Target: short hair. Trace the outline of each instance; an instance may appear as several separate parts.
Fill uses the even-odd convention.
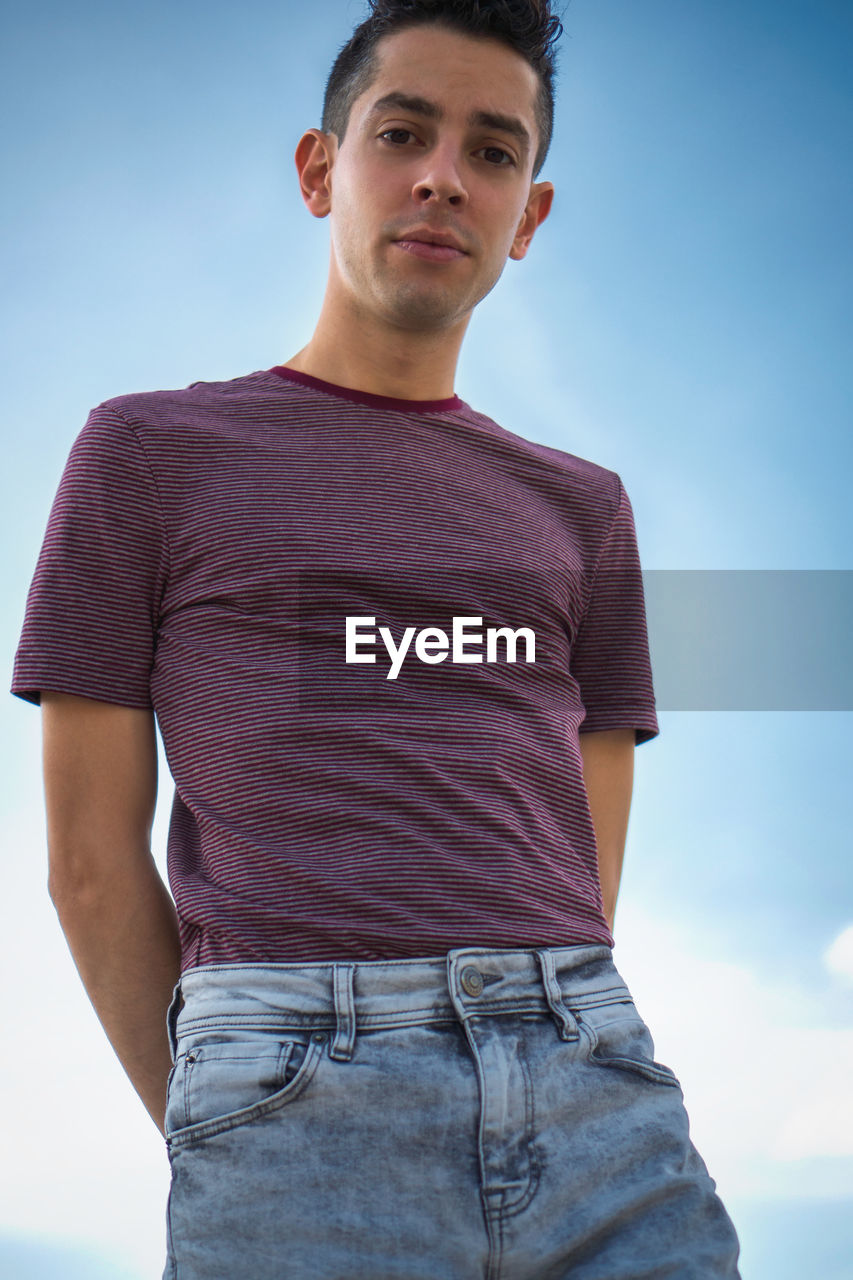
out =
[[[497,38],[522,55],[538,75],[539,87],[534,106],[538,142],[532,176],[538,176],[549,149],[553,132],[556,53],[553,46],[563,29],[560,19],[551,12],[550,0],[368,0],[371,12],[339,50],[326,84],[322,115],[322,130],[337,135],[340,144],[344,139],[353,103],[374,82],[378,69],[377,44],[385,35],[418,25],[438,25],[476,36]]]

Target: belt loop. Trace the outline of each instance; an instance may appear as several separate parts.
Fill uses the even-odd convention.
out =
[[[579,1039],[579,1030],[575,1018],[564,1002],[556,974],[554,955],[551,949],[537,949],[536,953],[541,967],[543,983],[548,1004],[557,1019],[561,1038],[565,1040]]]
[[[335,1035],[329,1053],[332,1058],[345,1061],[351,1058],[354,1046],[356,1030],[355,1009],[353,990],[353,981],[354,965],[350,963],[335,963],[333,967],[333,980],[336,1027]]]
[[[184,1003],[181,990],[180,977],[173,990],[173,995],[167,1013],[166,1021],[171,1060],[174,1065],[177,1055],[177,1020]]]

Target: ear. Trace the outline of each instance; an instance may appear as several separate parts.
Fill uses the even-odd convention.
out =
[[[309,211],[316,217],[321,218],[327,216],[331,208],[331,171],[337,148],[337,136],[333,133],[327,133],[311,127],[299,140],[294,157],[299,177],[301,195]]]
[[[518,227],[508,257],[519,261],[525,256],[536,229],[544,220],[550,211],[554,194],[553,184],[549,182],[531,184],[530,193],[523,215]]]

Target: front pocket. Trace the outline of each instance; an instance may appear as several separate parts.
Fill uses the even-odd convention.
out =
[[[650,1030],[639,1014],[632,1000],[589,1006],[573,1010],[588,1047],[588,1059],[591,1063],[632,1072],[653,1083],[680,1087],[680,1083],[674,1071],[669,1066],[654,1060],[654,1045]]]
[[[325,1034],[305,1031],[293,1034],[279,1041],[271,1041],[266,1037],[243,1041],[195,1037],[188,1049],[178,1055],[169,1088],[166,1117],[167,1140],[171,1146],[232,1129],[284,1104],[306,1087],[318,1064],[326,1038]]]

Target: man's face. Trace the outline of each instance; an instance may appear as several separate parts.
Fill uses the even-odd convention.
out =
[[[524,214],[533,192],[552,187],[550,183],[530,184],[538,140],[534,110],[539,78],[521,55],[494,39],[473,37],[440,27],[419,26],[384,37],[378,47],[379,72],[370,88],[353,103],[343,144],[336,147],[329,176],[331,231],[330,288],[348,310],[382,316],[384,321],[409,330],[436,330],[460,323],[495,285],[509,256],[523,258],[527,243],[516,237],[523,223],[528,236],[550,207],[550,193],[539,219]],[[431,234],[452,238],[462,251],[424,246]]]

